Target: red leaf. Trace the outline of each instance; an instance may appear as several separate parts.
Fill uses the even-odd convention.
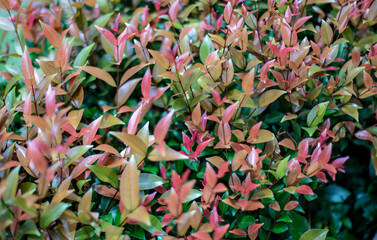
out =
[[[295,23],[293,27],[293,30],[296,30],[302,26],[305,22],[309,20],[312,16],[304,16],[306,17],[299,18]]]
[[[91,165],[98,159],[102,156],[104,155],[102,154],[95,154],[97,155],[93,155],[89,156],[82,160],[80,162],[78,165],[76,165],[71,174],[72,178],[74,179],[81,175],[87,168],[87,165]]]
[[[275,61],[275,60],[275,59],[268,62],[263,65],[260,71],[260,80],[265,83],[267,80],[267,74],[270,67]]]
[[[133,113],[128,123],[127,129],[127,133],[133,135],[136,133],[138,124],[139,124],[142,111],[143,105],[141,104],[137,110]]]
[[[299,205],[299,202],[297,201],[290,201],[285,205],[284,210],[288,211],[292,210]]]
[[[217,175],[216,173],[209,163],[206,164],[205,179],[206,181],[209,186],[214,187],[215,187],[215,186],[217,182]]]
[[[254,85],[254,80],[255,72],[253,68],[252,70],[247,73],[242,80],[242,88],[245,94],[246,93],[251,93],[252,89]]]
[[[212,229],[216,229],[216,228],[218,224],[219,219],[216,207],[214,207],[210,216],[210,224],[212,228]]]
[[[228,123],[231,119],[237,107],[238,103],[238,101],[233,104],[227,107],[223,113],[222,120],[223,123]]]
[[[208,55],[205,60],[205,66],[207,67],[212,64],[212,63],[217,55],[218,51],[219,50],[217,50],[213,52]]]
[[[93,141],[98,130],[100,123],[102,119],[102,116],[101,116],[91,123],[87,128],[83,136],[83,144],[86,145],[90,145]]]
[[[117,32],[119,27],[120,13],[118,13],[118,15],[114,23],[114,27],[112,27],[112,30],[115,32]]]
[[[96,27],[101,34],[112,44],[115,46],[117,46],[118,45],[117,40],[115,37],[109,30],[96,26]]]
[[[41,21],[40,22],[40,23],[42,27],[44,33],[47,39],[50,43],[50,44],[56,48],[58,48],[60,46],[61,40],[59,35],[57,31],[51,26],[46,24]]]
[[[171,121],[174,111],[171,111],[158,122],[154,130],[154,135],[156,143],[159,144],[163,143],[168,130],[171,123]]]
[[[324,166],[329,162],[331,155],[332,148],[332,144],[330,143],[329,145],[325,147],[325,148],[320,154],[318,158],[318,159],[320,166]]]
[[[312,189],[307,185],[302,185],[298,187],[294,190],[297,192],[301,194],[308,195],[312,195],[314,194]]]
[[[212,95],[215,102],[219,107],[222,103],[220,94],[216,91],[217,90],[212,89]]]
[[[245,231],[243,229],[237,228],[228,232],[230,232],[230,233],[240,236],[246,236],[247,235]]]

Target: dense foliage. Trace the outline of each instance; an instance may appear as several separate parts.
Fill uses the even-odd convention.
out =
[[[0,0],[1,57],[0,110],[0,238],[29,239],[222,239],[369,239],[376,233],[377,201],[376,175],[377,163],[376,83],[377,53],[377,0],[331,0],[273,1],[236,0],[224,1],[153,0],[147,1],[68,0],[36,1]],[[334,184],[339,172],[345,172],[345,162],[348,171]]]

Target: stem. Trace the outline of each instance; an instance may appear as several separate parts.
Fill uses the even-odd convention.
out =
[[[21,40],[19,35],[18,32],[16,25],[14,22],[13,18],[10,12],[10,10],[8,10],[8,13],[11,19],[12,24],[15,30],[16,35],[20,45],[21,49],[21,51],[23,51],[22,46]]]

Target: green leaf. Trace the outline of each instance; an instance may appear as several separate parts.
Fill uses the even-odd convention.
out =
[[[358,67],[354,68],[348,72],[346,79],[346,81],[342,84],[343,86],[346,85],[352,81],[359,73],[365,69],[365,67]]]
[[[199,54],[201,62],[204,64],[205,62],[206,57],[211,53],[215,51],[212,41],[206,36],[203,41],[199,51]]]
[[[254,223],[256,219],[252,216],[248,215],[244,216],[243,216],[239,222],[237,226],[237,228],[245,229],[246,228],[250,225]]]
[[[331,184],[325,188],[324,195],[324,199],[332,203],[342,203],[352,194],[348,190],[342,187],[335,184]]]
[[[6,96],[10,90],[16,83],[16,82],[24,76],[21,75],[17,75],[15,76],[8,82],[6,87],[5,90],[4,95]]]
[[[287,169],[287,162],[289,158],[289,156],[285,158],[279,163],[279,164],[276,171],[277,178],[280,179],[284,177],[286,173]]]
[[[160,186],[167,182],[167,181],[156,175],[147,173],[141,173],[139,176],[139,190],[147,190],[152,189],[156,187]]]
[[[3,194],[3,198],[5,202],[15,197],[16,191],[17,193],[18,178],[20,167],[21,166],[17,166],[10,172],[7,178],[7,183],[6,188]]]
[[[100,17],[93,22],[90,26],[88,32],[88,41],[90,42],[99,34],[101,33],[96,29],[95,25],[96,26],[101,27],[105,27],[105,26],[113,14],[113,12],[109,13]]]
[[[92,145],[81,145],[83,146],[78,146],[71,149],[66,153],[67,159],[64,164],[63,167],[64,168],[68,166],[74,161],[78,158],[80,157],[90,149],[94,146]]]
[[[152,234],[157,231],[163,233],[165,232],[162,229],[162,225],[160,221],[154,216],[153,215],[149,215],[150,217],[150,225],[147,225],[143,223],[139,223],[139,224],[142,228],[146,230],[150,233]]]
[[[329,102],[327,101],[328,102],[324,102],[317,105],[312,108],[307,117],[307,124],[309,127],[313,127],[318,125],[322,120],[325,114]]]
[[[96,43],[93,43],[88,46],[82,49],[75,59],[73,66],[83,66],[87,60],[88,57],[95,44]]]
[[[290,210],[289,215],[292,221],[292,224],[289,224],[288,228],[290,233],[294,239],[298,240],[302,234],[308,230],[309,229],[309,225],[307,219],[299,214],[293,211],[291,211]]]
[[[19,232],[23,234],[34,235],[40,237],[41,235],[38,229],[34,220],[30,219],[24,222],[19,230]]]
[[[320,229],[313,229],[306,231],[300,238],[299,240],[325,240],[328,232],[328,230]]]
[[[118,118],[112,115],[106,114],[102,116],[101,122],[99,127],[100,129],[107,128],[117,125],[124,125],[125,123]]]
[[[45,207],[41,214],[40,223],[41,228],[47,228],[50,224],[51,223],[59,218],[62,214],[70,205],[71,204],[60,202],[58,203],[52,203]]]
[[[114,170],[106,166],[100,165],[87,165],[87,167],[102,181],[111,184],[114,188],[118,188],[119,184],[118,176],[117,175]]]
[[[311,137],[317,129],[317,126],[314,126],[309,128],[305,127],[301,127],[309,134],[309,137]]]

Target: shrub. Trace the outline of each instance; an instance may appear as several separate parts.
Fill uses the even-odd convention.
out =
[[[348,140],[356,138],[374,143],[371,153],[373,166],[377,167],[375,110],[377,50],[375,31],[377,2],[369,0],[355,1],[306,0],[302,1],[201,1],[192,3],[185,1],[63,1],[49,3],[0,0],[2,39],[7,41],[2,66],[0,126],[1,181],[0,185],[1,237],[68,239],[122,238],[195,239],[247,238],[252,239],[326,239],[327,229],[311,229],[303,203],[315,199],[317,189],[335,178],[349,157],[342,155]],[[11,41],[8,32],[14,32],[16,39]]]

